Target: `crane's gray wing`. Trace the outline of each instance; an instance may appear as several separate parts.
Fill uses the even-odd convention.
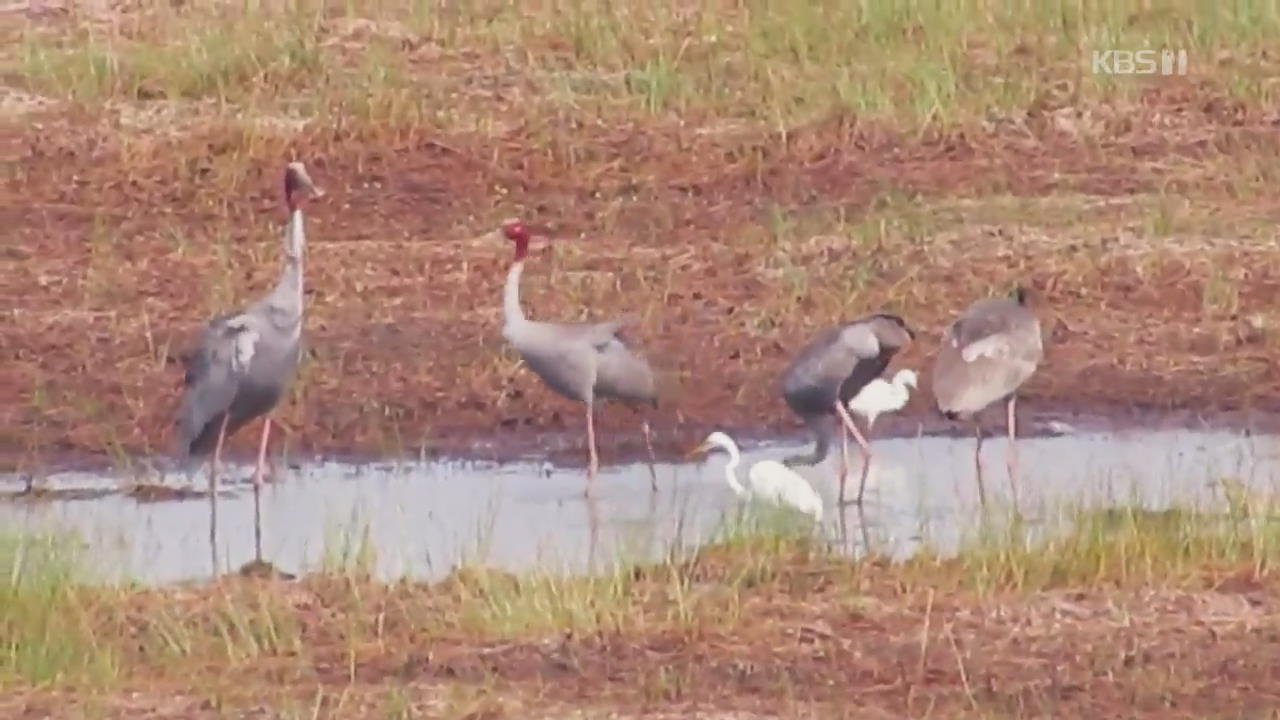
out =
[[[894,349],[883,348],[873,329],[864,324],[855,322],[829,329],[818,336],[798,354],[783,376],[783,395],[793,410],[802,415],[831,413],[837,400],[851,398],[868,382],[882,372]]]
[[[1034,373],[1043,353],[1039,322],[1030,311],[1005,298],[977,302],[948,328],[934,363],[932,386],[937,406],[942,412],[966,415],[980,411],[988,405],[1011,394]]]
[[[627,317],[602,322],[559,325],[568,341],[561,356],[561,363],[567,368],[572,368],[577,372],[583,372],[582,364],[591,364],[593,376],[592,395],[599,397],[612,398],[632,402],[656,403],[657,397],[655,376],[647,360],[623,336],[622,331],[631,321]],[[583,357],[570,357],[574,346],[588,348],[592,354],[590,361]]]
[[[571,399],[584,402],[591,398],[596,375],[596,350],[573,325],[538,323],[530,323],[518,337],[512,338],[512,343],[523,359],[526,365],[554,391]]]
[[[837,387],[851,371],[857,359],[841,341],[843,326],[826,330],[801,349],[784,373],[784,391],[790,390],[795,391],[807,386],[822,387]]]
[[[594,391],[598,396],[614,398],[630,402],[657,404],[657,390],[655,377],[652,368],[644,357],[617,335],[613,335],[608,342],[596,346],[597,356],[596,378]]]
[[[625,323],[622,319],[596,323],[529,323],[512,342],[525,360],[526,364],[554,390],[572,399],[584,402],[596,396],[652,402],[655,396],[653,374],[644,358],[634,351],[619,334]]]
[[[568,339],[586,342],[598,349],[602,349],[614,342],[621,330],[627,322],[623,320],[612,320],[603,322],[589,323],[560,324],[556,326],[563,329],[564,336]]]
[[[204,434],[210,422],[223,416],[230,406],[253,357],[260,335],[249,317],[243,314],[233,314],[216,318],[206,327],[199,345],[189,360],[184,378],[185,390],[179,417],[180,440],[183,451],[190,454],[194,442]]]
[[[853,365],[839,386],[839,398],[841,403],[846,404],[854,397],[869,383],[883,373],[893,355],[898,351],[899,347],[882,343],[871,326],[861,323],[855,323],[842,328],[840,335],[840,344],[845,355],[852,359]]]
[[[956,348],[964,362],[971,363],[982,357],[993,360],[1037,364],[1042,357],[1043,349],[1038,320],[1030,311],[1018,305],[1013,301],[1001,298],[979,302],[952,324],[948,331],[946,341]]]
[[[991,339],[1001,336],[1009,330],[1009,324],[1003,316],[990,314],[968,314],[957,319],[949,329],[948,340],[963,352],[972,345],[979,345],[979,349],[974,351],[974,357],[998,350],[999,343]]]
[[[871,328],[861,323],[854,323],[840,328],[837,338],[838,344],[846,354],[860,360],[866,360],[878,357],[881,353],[881,343]]]

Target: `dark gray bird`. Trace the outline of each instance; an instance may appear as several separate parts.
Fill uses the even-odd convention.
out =
[[[1029,295],[1025,288],[1017,286],[1012,297],[983,299],[974,303],[945,331],[932,372],[932,389],[938,410],[949,419],[973,418],[976,434],[975,463],[978,468],[980,498],[985,505],[985,492],[982,487],[979,456],[983,432],[977,415],[992,403],[1007,398],[1007,423],[1009,442],[1007,461],[1011,483],[1015,480],[1017,467],[1016,432],[1016,392],[1034,373],[1043,357],[1043,343],[1039,320],[1029,306]]]
[[[504,292],[504,322],[503,336],[519,353],[529,368],[558,394],[585,404],[587,441],[589,454],[587,495],[598,470],[598,455],[594,429],[593,410],[596,400],[606,398],[618,400],[635,409],[642,405],[658,408],[658,394],[654,374],[647,360],[622,337],[621,331],[625,324],[622,320],[579,323],[559,323],[532,321],[523,314],[519,298],[519,285],[531,239],[530,227],[517,219],[502,224],[500,233],[515,245],[515,258],[507,276]],[[650,434],[647,421],[641,425],[652,460]]]
[[[848,432],[853,435],[869,462],[870,447],[848,412],[847,405],[864,387],[882,374],[895,354],[914,339],[914,333],[898,315],[879,313],[822,331],[799,351],[782,375],[782,395],[787,404],[816,436],[816,443],[812,454],[787,457],[783,462],[789,466],[818,464],[827,457],[833,433],[842,424],[841,441],[840,502],[844,501],[844,489],[848,472]],[[866,476],[864,472],[857,502],[861,502]]]
[[[210,534],[215,575],[218,571],[216,543],[217,501],[217,478],[225,439],[253,420],[273,411],[295,376],[300,356],[303,322],[303,257],[305,246],[302,205],[305,194],[324,195],[311,180],[302,162],[294,162],[285,167],[284,194],[290,217],[284,238],[285,265],[277,284],[269,294],[240,311],[214,317],[205,328],[198,346],[189,356],[184,381],[185,389],[179,417],[179,452],[188,459],[206,456],[212,451],[210,482],[211,514]],[[254,480],[256,560],[261,563],[260,489],[271,422],[268,416],[263,423]]]

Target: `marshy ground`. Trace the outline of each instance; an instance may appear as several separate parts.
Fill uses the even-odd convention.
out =
[[[355,569],[337,569],[292,582],[231,577],[216,584],[155,590],[102,588],[74,583],[60,565],[28,547],[27,559],[42,564],[0,591],[7,648],[0,664],[7,690],[0,705],[10,717],[885,717],[1275,717],[1280,611],[1271,567],[1280,537],[1273,514],[1256,525],[1243,505],[1227,519],[1124,511],[1083,516],[1080,530],[1030,552],[997,537],[954,560],[920,557],[904,564],[837,559],[804,541],[782,536],[744,535],[660,565],[628,565],[589,580],[469,570],[432,585],[376,583]]]
[[[310,357],[282,416],[291,453],[378,455],[441,451],[504,457],[580,432],[579,412],[535,384],[500,339],[499,294],[509,247],[473,240],[513,214],[553,227],[559,240],[530,262],[523,291],[532,316],[565,319],[631,314],[672,395],[654,421],[665,454],[719,425],[768,436],[798,429],[776,396],[775,380],[792,349],[819,326],[879,309],[902,313],[922,335],[897,364],[922,368],[948,319],[972,300],[1026,282],[1040,292],[1048,356],[1021,404],[1029,416],[1088,414],[1136,424],[1154,410],[1180,410],[1185,421],[1265,429],[1258,413],[1280,409],[1280,260],[1275,229],[1280,161],[1276,4],[1124,3],[1057,8],[991,0],[947,4],[574,2],[184,4],[107,1],[10,3],[0,11],[0,155],[4,162],[0,351],[0,468],[26,473],[71,460],[117,463],[167,451],[181,373],[177,360],[203,320],[267,288],[279,265],[279,167],[302,158],[329,195],[309,206],[308,297]],[[606,580],[472,578],[434,586],[380,584],[348,573],[295,584],[233,579],[207,588],[95,590],[66,575],[0,585],[2,706],[15,716],[194,717],[495,717],[636,715],[1037,717],[1046,716],[1273,717],[1276,704],[1275,521],[1260,508],[1229,530],[1198,516],[1129,523],[1127,543],[1083,523],[1096,562],[1073,565],[1010,545],[906,566],[832,559],[789,543],[766,552],[749,542],[699,570],[675,563]],[[1187,76],[1133,77],[1091,74],[1093,48],[1187,48]],[[640,449],[631,414],[609,410],[600,422],[606,462]],[[938,430],[922,395],[877,435]],[[232,449],[250,452],[249,432]]]

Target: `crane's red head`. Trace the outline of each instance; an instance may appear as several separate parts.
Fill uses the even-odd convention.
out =
[[[523,222],[519,220],[509,220],[501,225],[501,231],[504,236],[515,244],[515,258],[516,262],[524,260],[527,255],[531,237],[529,227]]]
[[[284,177],[284,191],[286,203],[291,213],[298,208],[308,192],[319,198],[325,193],[313,183],[303,163],[299,162],[292,162],[287,165]]]

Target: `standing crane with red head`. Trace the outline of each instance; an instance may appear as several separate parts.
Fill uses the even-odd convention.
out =
[[[589,494],[599,466],[593,411],[597,399],[614,399],[634,408],[644,405],[658,408],[658,396],[654,372],[645,357],[620,335],[625,323],[620,320],[597,322],[561,323],[530,320],[524,315],[519,296],[520,281],[532,236],[530,227],[520,220],[510,220],[501,225],[500,234],[515,245],[515,255],[507,276],[504,291],[504,319],[503,336],[518,352],[526,364],[554,392],[585,405],[588,454],[588,484],[585,493]],[[642,429],[652,456],[648,422],[642,422]]]
[[[182,406],[179,412],[179,453],[189,460],[213,453],[210,471],[210,536],[213,572],[218,573],[217,522],[218,473],[225,439],[259,417],[263,418],[254,482],[255,561],[262,562],[260,496],[272,412],[287,391],[296,374],[301,352],[304,315],[303,288],[303,257],[306,244],[302,205],[307,195],[319,197],[324,194],[310,179],[303,162],[288,163],[284,173],[284,197],[289,216],[283,244],[284,266],[277,284],[269,294],[241,310],[214,317],[206,326],[199,343],[187,359]]]

